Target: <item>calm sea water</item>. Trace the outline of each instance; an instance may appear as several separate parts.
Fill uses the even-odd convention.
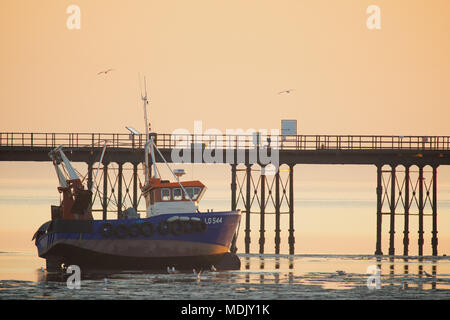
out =
[[[194,300],[219,299],[378,299],[450,299],[450,260],[448,248],[448,234],[450,203],[443,192],[439,199],[439,258],[429,257],[410,257],[406,259],[385,257],[378,259],[372,255],[350,254],[355,252],[372,253],[375,247],[375,205],[373,185],[362,186],[352,184],[340,187],[338,191],[331,189],[321,193],[302,180],[297,181],[295,203],[295,251],[303,254],[289,255],[278,255],[239,254],[242,264],[241,270],[225,272],[203,271],[199,277],[192,272],[169,274],[165,272],[152,272],[88,273],[81,272],[81,289],[69,289],[66,282],[68,275],[45,272],[45,261],[37,257],[31,238],[37,227],[50,218],[49,205],[58,203],[58,195],[51,179],[43,189],[39,180],[37,185],[23,187],[24,183],[17,183],[16,189],[12,187],[14,180],[2,184],[0,180],[0,251],[18,251],[23,250],[28,252],[0,252],[0,299],[41,299],[45,300],[66,299],[134,299]],[[223,183],[208,183],[209,189],[207,195],[202,201],[202,208],[230,209],[229,193],[224,193]],[[274,249],[274,214],[266,217],[266,253]],[[251,252],[258,252],[259,216],[254,214],[251,219],[252,241]],[[287,233],[288,215],[281,215],[282,234],[281,253],[288,253]],[[417,252],[416,219],[411,218],[411,254]],[[371,274],[376,268],[380,269],[379,277],[380,289],[369,289],[366,282],[377,275]],[[402,249],[402,219],[398,218],[396,243],[397,253]],[[430,253],[431,226],[429,218],[425,223],[426,238],[425,255]],[[244,224],[241,223],[238,240],[239,251],[244,248]],[[385,222],[383,233],[383,247],[386,252],[388,244],[387,227]],[[302,179],[309,173],[299,168]],[[304,254],[317,252],[347,254]],[[43,175],[52,177],[53,171]],[[319,188],[329,185],[321,183]]]
[[[205,270],[199,276],[189,272],[170,274],[166,272],[126,271],[115,273],[100,272],[81,275],[80,289],[69,289],[67,285],[67,275],[58,273],[48,273],[43,269],[45,262],[32,253],[0,253],[0,299],[42,299],[46,300],[65,299],[115,299],[160,299],[164,300],[243,299],[265,299],[269,300],[286,299],[450,299],[450,257],[435,258],[425,257],[421,259],[414,257],[408,259],[384,257],[378,260],[373,256],[351,255],[240,255],[242,266],[240,271],[216,272]],[[369,277],[377,277],[369,271],[380,267],[380,288],[376,289],[375,282],[367,284]]]

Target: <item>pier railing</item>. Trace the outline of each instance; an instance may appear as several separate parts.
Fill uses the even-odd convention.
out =
[[[398,136],[376,135],[281,135],[274,136],[259,134],[225,135],[161,134],[153,133],[154,141],[159,148],[195,148],[236,149],[251,149],[257,147],[266,147],[277,148],[281,150],[450,150],[450,136]],[[45,147],[52,148],[61,145],[66,148],[95,148],[102,147],[106,142],[108,147],[121,148],[142,149],[145,145],[145,134],[99,133],[35,133],[13,132],[0,132],[0,147]]]

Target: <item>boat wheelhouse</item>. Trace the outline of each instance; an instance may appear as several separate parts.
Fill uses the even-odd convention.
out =
[[[149,217],[161,214],[174,213],[178,213],[176,214],[199,212],[198,204],[206,190],[205,185],[199,181],[193,181],[171,182],[157,178],[149,179],[149,185],[141,189],[146,202],[147,212],[147,217]]]

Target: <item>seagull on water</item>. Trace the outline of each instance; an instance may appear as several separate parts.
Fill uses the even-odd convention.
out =
[[[178,273],[178,272],[175,268],[175,267],[170,268],[168,265],[167,270],[167,272],[170,273]]]
[[[199,272],[197,272],[194,268],[193,271],[194,275],[198,276],[197,277],[197,281],[200,281],[200,277],[203,271],[201,268]]]
[[[109,68],[111,69],[104,70],[97,73],[97,75],[99,75],[103,73],[106,74],[114,70],[115,69]]]

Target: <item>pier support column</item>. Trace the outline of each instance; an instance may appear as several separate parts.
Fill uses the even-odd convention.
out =
[[[237,185],[236,182],[236,169],[237,165],[232,163],[231,168],[231,211],[235,211],[237,207],[236,196]],[[236,245],[237,238],[238,234],[237,233],[237,229],[233,237],[230,249],[231,252],[236,253],[237,250]]]
[[[108,195],[108,163],[103,163],[103,204],[102,202],[103,215],[102,219],[105,220],[107,220],[107,215]]]
[[[260,192],[260,231],[259,248],[260,246],[259,253],[262,254],[264,253],[265,236],[264,238],[265,230],[265,206],[266,202],[265,189],[266,180],[265,171],[265,167],[261,167],[260,184],[261,189]]]
[[[236,164],[232,164],[231,167],[231,209],[232,211],[236,210],[237,205],[236,200],[236,193],[237,189],[236,178],[236,169],[237,165]]]
[[[377,198],[377,223],[376,242],[376,246],[375,255],[382,255],[381,241],[382,227],[382,216],[381,212],[382,208],[382,165],[380,164],[378,165],[377,166],[377,186],[376,190]]]
[[[293,185],[294,181],[293,177],[294,173],[294,165],[290,165],[289,176],[289,230],[289,240],[288,238],[289,246],[289,254],[294,254],[295,252],[294,243],[295,245],[294,228],[294,190]]]
[[[117,176],[118,182],[118,198],[117,209],[118,219],[121,219],[122,217],[122,189],[123,171],[123,165],[124,164],[120,163],[118,165],[118,178]]]
[[[250,230],[251,202],[251,193],[250,195],[251,189],[251,165],[247,165],[246,170],[246,200],[245,205],[246,215],[246,219],[245,240],[245,251],[248,255],[250,252],[250,243],[251,241],[250,236],[251,228]]]
[[[396,180],[396,167],[395,165],[391,165],[391,186],[390,217],[390,230],[389,232],[390,236],[389,255],[395,255],[395,222],[395,216],[396,196],[395,192]]]
[[[409,187],[410,183],[409,166],[405,166],[405,177],[404,184],[405,182],[404,199],[404,229],[403,233],[404,233],[403,243],[404,247],[403,254],[404,256],[408,256],[409,242],[409,210],[410,206],[409,201]]]
[[[418,235],[418,254],[419,256],[423,256],[423,248],[424,240],[423,236],[424,230],[424,226],[423,224],[424,214],[423,189],[423,183],[424,185],[423,176],[423,166],[420,166],[419,169],[419,211],[418,218],[419,216]]]
[[[90,161],[88,164],[88,175],[87,186],[88,190],[91,190],[93,183],[93,165]]]
[[[280,252],[280,245],[281,241],[280,236],[280,187],[280,175],[279,171],[280,169],[279,167],[275,176],[276,181],[275,182],[275,254],[279,254]]]
[[[437,166],[433,166],[432,189],[433,194],[432,197],[432,238],[431,242],[432,246],[432,255],[437,257],[438,253],[438,243],[437,232],[438,234],[437,227]]]
[[[133,163],[133,207],[136,211],[137,212],[138,201],[137,192],[138,172],[138,163]]]

